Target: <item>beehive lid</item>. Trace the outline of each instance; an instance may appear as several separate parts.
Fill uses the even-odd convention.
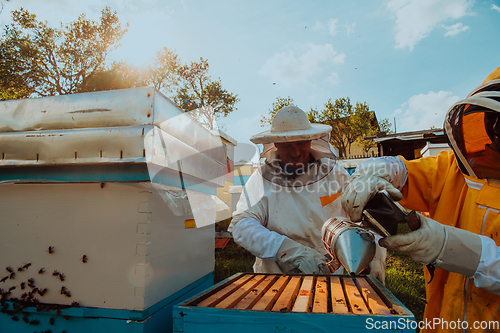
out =
[[[19,171],[6,171],[6,168],[25,167],[45,167],[50,166],[60,168],[77,165],[94,166],[113,165],[119,174],[122,170],[116,164],[135,165],[149,165],[122,179],[130,181],[144,180],[142,173],[148,175],[149,179],[163,171],[171,170],[177,175],[181,173],[202,182],[210,182],[221,187],[226,163],[226,154],[220,137],[205,128],[191,116],[178,108],[168,99],[150,87],[138,88],[48,97],[0,102],[0,166],[4,172],[4,180],[31,177],[39,178],[37,174],[41,169],[23,169],[28,175],[20,175]],[[78,174],[75,179],[68,178],[54,179],[60,181],[81,181],[86,174],[102,173],[101,169],[95,170],[91,168],[86,172]],[[61,173],[60,171],[46,168],[42,170],[48,178]],[[96,181],[116,180],[103,175],[102,179],[89,179]]]

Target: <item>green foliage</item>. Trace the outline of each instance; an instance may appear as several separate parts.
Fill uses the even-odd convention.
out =
[[[157,50],[155,57],[149,66],[146,72],[146,80],[148,84],[153,86],[156,90],[161,92],[166,95],[168,95],[174,91],[174,88],[178,86],[180,80],[179,71],[181,64],[179,56],[174,52],[165,47],[158,51]]]
[[[255,261],[255,257],[249,252],[243,248],[239,246],[231,239],[224,249],[215,249],[215,274],[214,281],[217,283],[239,272],[253,272],[253,265]]]
[[[423,273],[423,266],[417,262],[413,261],[407,253],[401,252],[388,251],[386,275],[386,286],[409,310],[413,312],[417,321],[422,321],[426,302],[425,301],[426,294],[425,287],[425,279]]]
[[[87,80],[85,87],[80,88],[79,92],[88,92],[101,91],[130,88],[135,87],[147,86],[146,78],[144,78],[144,72],[139,68],[123,61],[119,62],[113,62],[110,68],[97,72]]]
[[[385,118],[380,121],[378,121],[378,126],[373,126],[362,136],[357,139],[357,141],[361,146],[363,150],[363,151],[367,152],[372,148],[376,147],[376,144],[373,139],[365,139],[365,137],[370,136],[375,136],[377,133],[382,132],[389,134],[393,133],[392,129],[392,125],[388,119],[389,118]]]
[[[220,80],[212,80],[208,74],[209,66],[208,61],[201,58],[199,62],[193,62],[189,65],[184,65],[179,68],[178,72],[180,79],[180,86],[174,99],[176,104],[185,111],[192,111],[197,109],[197,113],[193,115],[205,126],[209,129],[214,129],[216,119],[222,116],[224,117],[236,109],[235,105],[239,100],[235,94],[233,94],[222,88]]]
[[[277,97],[277,98],[276,102],[273,102],[272,107],[269,111],[269,115],[268,117],[264,116],[262,116],[261,121],[260,119],[261,127],[264,127],[268,125],[271,125],[274,115],[282,108],[286,106],[293,105],[294,105],[293,99],[288,96],[287,98]]]
[[[38,21],[35,15],[22,8],[12,12],[13,23],[5,28],[1,41],[2,45],[2,53],[6,53],[9,59],[15,59],[3,64],[3,70],[10,70],[12,77],[9,81],[24,84],[22,88],[18,85],[1,83],[3,89],[24,89],[37,96],[46,96],[75,93],[81,91],[87,91],[86,85],[89,79],[104,69],[107,53],[119,47],[118,43],[127,30],[122,28],[115,11],[111,12],[110,8],[106,7],[102,10],[99,22],[87,19],[84,13],[75,21],[56,29],[48,26],[47,22]]]
[[[333,102],[330,98],[323,109],[319,111],[312,109],[308,114],[309,120],[314,123],[322,123],[332,126],[330,142],[333,146],[339,150],[340,158],[345,158],[350,150],[351,144],[360,138],[364,137],[368,133],[379,126],[373,123],[374,117],[374,112],[370,111],[367,103],[356,102],[356,104],[352,105],[349,97],[337,99]]]

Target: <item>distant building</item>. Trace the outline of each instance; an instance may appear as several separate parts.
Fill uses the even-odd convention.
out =
[[[427,130],[390,134],[378,133],[377,136],[367,137],[364,139],[372,139],[377,144],[378,156],[403,156],[406,160],[411,160],[422,157],[429,156],[434,156],[439,152],[445,150],[449,150],[446,137],[443,129],[431,129]]]

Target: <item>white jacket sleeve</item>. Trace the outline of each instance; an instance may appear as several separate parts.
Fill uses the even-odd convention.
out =
[[[482,243],[482,250],[479,264],[473,276],[476,287],[480,288],[500,296],[500,249],[491,238],[484,236],[480,236]]]
[[[281,245],[286,237],[275,232],[271,231],[266,228],[258,221],[252,218],[244,218],[232,227],[232,232],[234,241],[256,256],[262,259],[272,260],[276,260],[276,254]]]
[[[283,241],[286,237],[266,228],[269,216],[268,211],[268,199],[264,193],[264,187],[262,178],[257,170],[250,178],[243,190],[235,211],[230,225],[227,230],[232,232],[234,241],[257,257],[263,259],[276,260],[276,254]]]

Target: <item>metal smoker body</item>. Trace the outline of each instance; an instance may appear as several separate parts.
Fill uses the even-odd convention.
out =
[[[363,269],[367,267],[374,257],[376,249],[375,239],[374,235],[370,232],[345,219],[334,217],[326,221],[322,228],[322,238],[326,249],[331,256],[338,260],[338,261],[350,275],[358,275]]]

